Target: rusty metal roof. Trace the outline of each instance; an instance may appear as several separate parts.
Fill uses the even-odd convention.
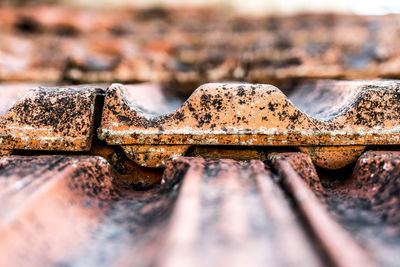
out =
[[[210,9],[133,9],[102,11],[76,10],[63,7],[5,7],[0,9],[0,193],[0,266],[7,266],[296,266],[398,266],[400,245],[399,196],[400,132],[399,81],[397,36],[399,16],[366,17],[343,15],[300,15],[288,17],[240,17]],[[184,21],[189,16],[194,20],[191,26]],[[84,84],[101,81],[110,82],[105,84]],[[393,78],[380,81],[377,77]]]

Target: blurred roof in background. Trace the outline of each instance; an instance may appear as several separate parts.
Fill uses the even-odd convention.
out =
[[[366,15],[377,15],[395,13],[400,13],[400,2],[396,0],[383,0],[379,1],[369,0],[341,0],[331,1],[309,0],[250,0],[246,1],[236,0],[194,0],[190,1],[182,0],[170,0],[166,1],[156,0],[99,0],[95,1],[85,0],[0,0],[0,3],[14,5],[25,4],[58,4],[99,8],[121,6],[148,7],[172,7],[176,6],[183,7],[216,6],[230,9],[241,13],[264,14],[291,14],[305,12],[324,12],[347,13],[352,13]]]

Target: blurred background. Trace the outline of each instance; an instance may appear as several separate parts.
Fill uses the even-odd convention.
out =
[[[287,0],[271,1],[251,0],[247,1],[231,0],[218,1],[212,0],[196,1],[172,0],[168,1],[148,0],[100,0],[96,1],[80,0],[38,0],[34,1],[18,0],[0,0],[0,82],[43,82],[60,84],[103,83],[119,82],[124,83],[153,82],[187,95],[202,83],[222,81],[236,81],[273,84],[285,90],[303,80],[324,78],[331,79],[341,79],[400,78],[400,16],[396,15],[400,10],[400,2],[392,0],[371,1],[351,0],[323,1],[311,0],[305,1]]]
[[[369,0],[338,0],[334,1],[304,0],[250,0],[246,1],[236,0],[194,0],[190,1],[184,0],[170,0],[166,1],[156,0],[99,0],[95,1],[85,0],[1,0],[0,3],[13,5],[30,4],[59,4],[76,6],[95,7],[125,6],[148,7],[154,6],[173,7],[182,7],[217,6],[232,9],[242,13],[267,14],[292,14],[298,12],[334,12],[364,14],[375,14],[400,13],[400,3],[396,0],[383,0],[379,1]]]

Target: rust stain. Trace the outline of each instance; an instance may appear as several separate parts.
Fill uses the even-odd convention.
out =
[[[399,84],[395,81],[359,81],[355,82],[337,81],[320,81],[306,86],[301,86],[287,97],[277,88],[271,85],[253,84],[207,84],[200,87],[179,107],[174,112],[148,111],[140,98],[136,100],[135,93],[143,88],[132,86],[126,87],[120,84],[113,84],[107,89],[101,126],[98,130],[98,136],[109,144],[122,146],[130,158],[143,166],[154,167],[162,167],[169,157],[182,155],[190,146],[209,145],[266,146],[294,146],[311,155],[315,163],[322,167],[333,169],[340,168],[356,160],[366,146],[379,144],[390,145],[400,144],[399,131],[400,116],[399,111]],[[322,114],[320,106],[306,108],[311,100],[319,100],[323,108],[338,94],[341,98]],[[303,96],[298,98],[299,91]],[[151,102],[150,94],[147,101]]]

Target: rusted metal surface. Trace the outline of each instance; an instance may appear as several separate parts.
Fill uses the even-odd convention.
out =
[[[7,150],[19,149],[28,150],[78,151],[87,151],[90,149],[93,135],[95,112],[99,112],[100,99],[103,93],[102,89],[93,86],[69,87],[38,87],[31,89],[28,87],[8,85],[9,86],[0,88],[0,94],[2,95],[0,119],[0,150]]]
[[[287,163],[285,169],[292,168],[292,176],[301,177],[303,181],[309,185],[315,195],[328,211],[332,217],[336,219],[369,254],[380,266],[397,266],[399,261],[398,249],[400,245],[399,228],[400,223],[398,213],[399,206],[398,195],[399,186],[398,181],[399,152],[381,151],[370,151],[363,154],[359,159],[353,171],[350,171],[347,175],[342,172],[317,172],[308,156],[304,154],[290,153],[278,155],[276,161]],[[336,237],[338,231],[332,231]]]
[[[168,158],[181,155],[192,146],[205,145],[272,146],[294,146],[311,155],[315,163],[324,168],[337,169],[354,162],[367,145],[392,145],[400,143],[399,134],[400,115],[399,110],[399,83],[395,81],[359,81],[355,82],[337,81],[321,81],[298,87],[287,97],[277,88],[271,85],[253,84],[207,84],[200,87],[175,111],[169,113],[167,97],[152,104],[153,90],[149,91],[147,101],[135,95],[144,89],[140,86],[124,86],[120,84],[113,84],[107,89],[101,126],[98,131],[99,138],[111,145],[121,145],[128,156],[143,166],[154,167],[164,166]],[[321,104],[310,105],[315,102]]]
[[[49,6],[35,7],[10,8],[4,7],[0,9],[0,80],[46,80],[57,81],[64,80],[80,82],[121,81],[154,81],[181,84],[198,85],[207,81],[235,80],[268,83],[284,83],[288,81],[306,78],[353,78],[400,77],[399,67],[400,57],[397,33],[400,23],[400,15],[378,16],[359,16],[324,14],[299,15],[286,17],[272,16],[255,17],[232,14],[226,10],[176,8],[172,9],[130,9],[86,10]],[[191,17],[191,24],[187,24],[187,17]]]

